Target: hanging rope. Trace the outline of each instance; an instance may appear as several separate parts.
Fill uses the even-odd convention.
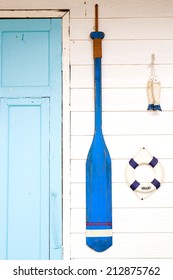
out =
[[[162,111],[160,104],[160,97],[161,85],[155,73],[155,66],[154,64],[155,58],[154,54],[152,54],[151,65],[150,63],[151,70],[151,74],[147,84],[147,90],[148,102],[148,106],[147,110],[160,111]]]

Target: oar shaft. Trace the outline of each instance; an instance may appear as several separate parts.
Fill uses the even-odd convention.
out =
[[[96,5],[95,14],[95,32],[92,32],[90,35],[93,40],[94,50],[94,68],[95,90],[95,131],[92,143],[87,157],[86,166],[86,237],[86,243],[89,247],[98,252],[102,252],[108,249],[112,244],[112,196],[111,173],[111,159],[107,148],[104,139],[102,132],[102,93],[101,70],[101,56],[102,58],[101,42],[104,37],[104,33],[98,31],[98,5]]]
[[[95,58],[94,61],[94,65],[95,87],[95,131],[97,132],[102,131],[102,93],[101,72],[101,58]]]
[[[94,69],[95,89],[95,131],[101,131],[102,129],[102,88],[101,69],[102,47],[102,40],[104,37],[104,33],[99,31],[98,30],[98,6],[96,3],[95,8],[95,32],[91,32],[90,36],[93,40],[93,49],[94,65]]]

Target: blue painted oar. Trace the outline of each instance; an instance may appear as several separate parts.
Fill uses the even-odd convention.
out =
[[[102,56],[101,41],[104,37],[104,32],[98,32],[98,5],[95,5],[95,32],[90,33],[90,37],[93,39],[94,53],[94,64],[95,86],[95,129],[93,141],[89,151],[86,163],[86,244],[91,248],[98,252],[101,252],[109,248],[112,244],[112,203],[111,168],[111,161],[109,153],[105,143],[104,138],[102,132],[102,112],[101,67],[101,58]]]

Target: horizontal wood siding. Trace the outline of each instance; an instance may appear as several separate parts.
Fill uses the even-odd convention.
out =
[[[70,61],[71,65],[70,80],[70,101],[71,123],[70,127],[71,139],[70,147],[71,153],[71,166],[69,172],[71,185],[69,194],[65,190],[64,201],[70,196],[71,205],[70,210],[71,215],[70,244],[68,248],[71,259],[151,258],[173,258],[173,148],[173,5],[173,1],[165,0],[131,0],[113,1],[98,0],[99,8],[99,29],[106,33],[103,42],[102,76],[103,96],[103,130],[108,148],[112,159],[113,201],[113,246],[105,252],[99,254],[86,247],[85,242],[85,164],[88,151],[91,144],[94,128],[94,77],[92,45],[89,34],[94,30],[94,3],[90,0],[86,1],[78,0],[73,1],[67,0],[39,0],[30,2],[26,0],[4,1],[0,5],[0,9],[70,9]],[[158,158],[164,169],[164,180],[160,189],[144,201],[139,200],[126,184],[125,169],[130,158],[135,156],[141,147],[146,147],[150,153]],[[155,54],[156,72],[161,82],[161,100],[162,112],[147,112],[147,101],[146,86],[151,70],[149,66],[152,52]],[[63,240],[64,246],[66,246],[66,240]]]
[[[145,0],[131,0],[130,2],[126,0],[115,0],[111,1],[99,0],[96,2],[99,4],[100,8],[99,14],[101,18],[115,18],[119,17],[128,18],[132,18],[136,17],[141,18],[145,18],[152,17],[150,18],[165,17],[169,17],[173,16],[173,5],[172,1],[168,0],[151,0],[153,1]],[[72,1],[68,0],[48,0],[50,1],[42,0],[32,1],[32,3],[28,2],[28,0],[10,0],[8,1],[2,1],[1,5],[1,9],[70,9],[70,14],[71,18],[75,19],[84,18],[92,18],[94,15],[93,4],[94,4],[92,0],[85,1],[79,0]]]
[[[103,42],[102,77],[103,111],[103,130],[108,148],[112,159],[113,221],[113,247],[100,255],[85,246],[85,162],[92,139],[94,128],[94,79],[92,49],[92,42],[88,36],[94,28],[93,14],[90,9],[91,19],[89,15],[71,17],[70,49],[71,53],[71,178],[71,259],[82,258],[104,258],[173,258],[173,252],[173,228],[172,219],[173,204],[172,200],[173,192],[173,151],[172,147],[173,141],[173,36],[172,28],[173,18],[168,8],[171,3],[160,1],[130,1],[106,1],[104,9],[100,9],[100,29],[106,33]],[[129,159],[137,153],[141,147],[145,147],[160,160],[164,171],[164,181],[160,189],[144,201],[140,201],[126,184],[125,171]],[[147,98],[146,85],[151,71],[150,66],[152,53],[155,54],[156,72],[161,83],[161,105],[164,112],[147,112],[147,106],[148,102]],[[99,1],[101,6],[104,1]],[[88,2],[84,10],[88,7]]]

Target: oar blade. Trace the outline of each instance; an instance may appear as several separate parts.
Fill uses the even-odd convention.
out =
[[[86,163],[86,232],[87,230],[86,239],[86,244],[91,248],[98,252],[102,252],[109,248],[112,244],[112,195],[111,172],[111,159],[102,134],[100,133],[96,133],[93,140],[91,147],[89,151]]]

